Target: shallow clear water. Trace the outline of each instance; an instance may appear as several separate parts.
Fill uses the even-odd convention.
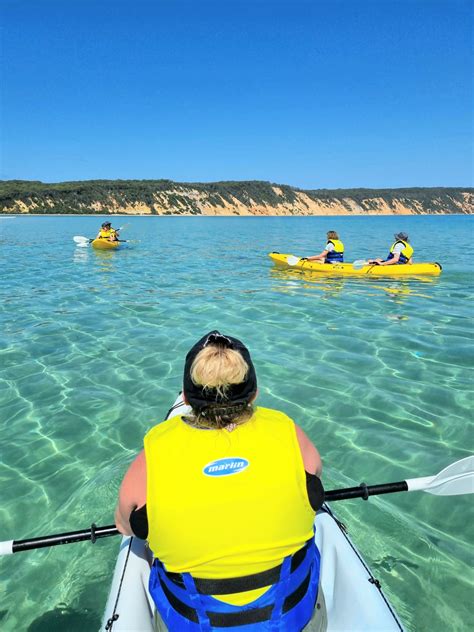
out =
[[[243,339],[251,349],[259,378],[259,404],[284,410],[304,427],[319,448],[325,464],[324,481],[328,489],[360,483],[379,483],[432,474],[472,451],[472,368],[473,226],[471,217],[237,218],[120,217],[114,224],[128,224],[121,237],[142,241],[115,253],[75,247],[72,235],[94,235],[101,219],[77,216],[0,218],[1,294],[0,364],[1,446],[0,481],[0,539],[18,539],[112,522],[118,485],[127,466],[140,447],[145,431],[164,416],[180,388],[184,356],[193,342],[215,327]],[[469,497],[434,497],[419,492],[334,505],[409,630],[462,630],[472,627],[472,551],[472,504]],[[0,627],[5,631],[98,630],[119,543],[113,538],[92,545],[85,543],[23,553],[0,560]],[[409,231],[417,261],[439,260],[444,268],[441,277],[395,280],[371,279],[322,279],[295,271],[278,271],[265,255],[272,250],[307,255],[321,251],[326,229],[337,229],[346,244],[347,261],[385,254],[396,229]]]

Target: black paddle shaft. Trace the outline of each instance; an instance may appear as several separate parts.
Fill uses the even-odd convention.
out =
[[[369,486],[362,482],[360,486],[349,488],[334,490],[325,492],[324,500],[327,502],[357,498],[362,498],[366,501],[369,496],[386,494],[399,492],[408,491],[408,485],[406,481],[396,482]]]
[[[29,539],[14,541],[12,545],[12,553],[33,549],[54,546],[76,542],[90,540],[93,544],[99,538],[118,535],[120,533],[114,525],[110,525],[101,527],[97,527],[93,524],[90,528],[83,530],[58,534]]]
[[[29,539],[13,541],[12,548],[12,553],[23,551],[89,540],[93,543],[100,538],[114,536],[120,534],[115,525],[97,527],[93,523],[90,528],[83,530],[52,535]],[[325,492],[324,500],[327,502],[357,498],[362,498],[367,500],[369,496],[408,491],[408,486],[405,480],[398,482],[368,486],[364,483],[356,487],[334,490]]]

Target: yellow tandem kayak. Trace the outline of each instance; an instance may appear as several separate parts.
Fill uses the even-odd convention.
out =
[[[438,276],[441,272],[442,268],[440,264],[435,262],[431,263],[419,263],[399,265],[383,266],[369,264],[358,269],[353,267],[352,263],[337,263],[329,264],[305,260],[290,254],[281,254],[277,252],[273,252],[268,255],[278,267],[299,269],[324,275],[343,276],[375,276],[379,277],[394,276],[404,276],[423,275]]]
[[[98,249],[102,249],[106,250],[111,249],[115,249],[119,247],[121,242],[117,241],[112,242],[106,239],[94,239],[91,244],[94,248]]]

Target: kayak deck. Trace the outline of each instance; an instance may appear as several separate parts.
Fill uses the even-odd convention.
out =
[[[404,629],[392,607],[382,591],[380,585],[348,537],[344,525],[338,521],[326,504],[315,517],[315,540],[321,555],[321,583],[326,604],[328,623],[327,632],[398,632]],[[148,582],[152,560],[152,554],[146,542],[135,537],[123,537],[121,543],[101,628],[110,632],[155,632],[154,611],[154,603],[148,591]],[[175,403],[166,417],[188,413],[189,409],[179,396]]]
[[[110,590],[100,630],[104,630],[116,632],[151,632],[155,631],[154,623],[155,605],[148,591],[148,583],[152,560],[152,554],[145,541],[139,539],[135,537],[123,537],[121,543]]]
[[[440,275],[442,268],[440,264],[435,262],[431,263],[418,263],[402,265],[381,266],[377,265],[366,265],[359,269],[355,269],[351,263],[337,263],[329,264],[305,260],[290,254],[284,254],[273,252],[268,255],[276,265],[280,267],[297,269],[317,273],[322,275],[339,276],[355,276],[359,277],[364,276],[414,276],[423,275],[436,276]]]

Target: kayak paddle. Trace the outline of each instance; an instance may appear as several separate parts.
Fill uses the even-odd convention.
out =
[[[300,258],[293,255],[289,255],[287,259],[287,264],[293,266],[297,264],[300,260]]]
[[[119,532],[115,525],[110,525],[101,527],[97,527],[93,523],[90,528],[72,532],[68,532],[29,539],[15,541],[13,540],[0,542],[0,555],[5,555],[27,550],[35,549],[89,540],[93,543],[99,538],[118,535]]]
[[[352,265],[353,269],[358,270],[368,265],[372,265],[366,260],[357,260],[352,263]]]
[[[91,243],[95,240],[93,239],[92,239],[80,236],[74,236],[73,239],[78,247],[88,247],[90,243]],[[124,240],[118,239],[114,241],[116,241],[122,243],[138,243],[141,241],[139,240]]]
[[[325,493],[325,501],[331,501],[359,498],[367,500],[369,496],[406,491],[424,491],[431,494],[441,496],[449,496],[474,493],[474,456],[471,455],[448,466],[435,476],[415,478],[393,483],[368,486],[364,483],[357,487],[329,491]]]
[[[364,483],[357,487],[329,491],[325,492],[325,502],[358,498],[366,500],[370,496],[407,491],[424,491],[433,495],[450,496],[474,493],[474,456],[471,455],[446,467],[437,475],[404,480],[399,482],[368,486]],[[113,525],[98,527],[93,523],[90,528],[79,531],[69,532],[23,540],[9,540],[0,542],[0,555],[6,555],[27,550],[35,549],[88,540],[93,543],[100,538],[118,535],[120,531]]]
[[[78,246],[85,247],[87,246],[94,240],[83,236],[74,236],[73,239]]]

